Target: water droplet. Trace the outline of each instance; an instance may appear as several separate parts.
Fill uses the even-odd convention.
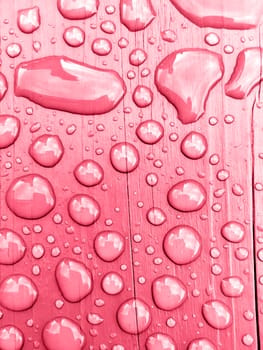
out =
[[[6,51],[7,55],[11,58],[15,58],[15,57],[19,56],[22,50],[22,48],[20,44],[16,43],[12,43],[7,46]]]
[[[135,66],[139,66],[145,62],[147,58],[148,57],[146,52],[142,49],[141,49],[135,48],[137,49],[132,50],[129,55],[129,59],[130,63],[131,64]]]
[[[75,167],[74,174],[76,178],[82,185],[90,187],[91,186],[95,186],[102,182],[104,176],[104,172],[102,168],[96,161],[89,159],[85,160],[84,160]]]
[[[151,315],[149,306],[143,301],[137,298],[138,299],[131,298],[120,305],[120,306],[117,312],[117,318],[119,325],[123,331],[127,333],[134,334],[138,334],[146,330],[150,326],[151,320]]]
[[[244,239],[245,233],[245,228],[242,224],[235,221],[228,221],[221,229],[221,233],[224,238],[230,242],[234,243],[238,243],[242,241]]]
[[[3,350],[20,350],[23,348],[24,342],[24,336],[21,330],[18,328],[12,325],[8,325],[0,328],[0,349]]]
[[[81,262],[69,258],[65,258],[59,262],[56,268],[56,279],[61,292],[63,296],[67,301],[74,302],[78,302],[90,294],[93,287],[92,275],[89,269]]]
[[[217,179],[220,181],[225,181],[229,178],[230,174],[228,170],[224,169],[222,169],[218,171],[217,174]]]
[[[135,146],[127,142],[121,142],[116,144],[111,148],[110,155],[110,159],[113,166],[117,171],[122,172],[131,172],[136,169],[139,164],[139,153]]]
[[[43,245],[41,244],[34,244],[31,251],[32,251],[32,254],[35,259],[39,259],[43,257],[45,253],[45,249]]]
[[[157,185],[158,181],[158,175],[154,173],[150,173],[146,175],[146,181],[149,186],[153,186]]]
[[[0,72],[0,101],[2,101],[5,96],[8,89],[8,85],[7,80],[3,73]]]
[[[1,281],[0,288],[0,304],[9,310],[16,311],[23,311],[31,308],[36,301],[38,296],[38,292],[37,288],[31,279],[24,275],[18,274],[12,275],[7,277]]]
[[[125,246],[125,242],[123,236],[119,233],[115,231],[101,231],[96,237],[94,243],[94,248],[98,256],[103,260],[107,262],[111,262],[115,260],[123,253]]]
[[[83,194],[79,194],[74,196],[70,199],[70,200],[68,204],[68,211],[71,218],[77,223],[84,226],[88,226],[93,224],[94,223],[99,219],[100,213],[101,212],[99,204],[93,197]]]
[[[100,26],[101,30],[108,34],[114,34],[116,30],[116,26],[115,23],[109,20],[108,20],[101,22]]]
[[[26,251],[26,245],[22,237],[17,233],[12,230],[6,228],[2,228],[1,230],[0,228],[0,264],[9,265],[10,265],[14,264],[21,260],[24,256]]]
[[[253,339],[252,335],[248,334],[246,334],[242,337],[242,341],[244,345],[249,346],[253,345],[254,341],[254,337]]]
[[[112,45],[110,41],[108,39],[104,38],[96,38],[92,43],[92,51],[96,54],[101,56],[105,56],[109,54],[112,50]]]
[[[120,19],[122,23],[131,31],[137,31],[145,29],[148,25],[152,22],[156,15],[156,13],[152,5],[151,0],[120,0]]]
[[[64,41],[70,46],[73,47],[78,47],[84,44],[85,40],[85,33],[80,27],[76,26],[72,26],[70,27],[65,29],[63,36]]]
[[[102,288],[104,292],[110,295],[114,295],[118,294],[122,291],[124,287],[124,283],[122,278],[118,273],[114,272],[108,272],[103,278],[101,284]]]
[[[170,103],[174,105],[177,110],[178,118],[182,123],[186,124],[195,122],[204,114],[205,110],[206,101],[212,88],[222,79],[224,68],[221,55],[209,51],[204,49],[185,49],[176,51],[164,58],[162,62],[157,67],[155,74],[155,83],[160,93],[166,97]],[[185,79],[190,75],[189,81]]]
[[[54,208],[56,200],[54,191],[52,186],[48,180],[40,175],[36,174],[30,174],[23,176],[19,177],[13,180],[8,189],[6,193],[6,201],[9,208],[14,214],[22,218],[29,219],[37,219],[42,217],[46,215]]]
[[[190,344],[188,345],[187,350],[217,350],[215,345],[209,340],[205,338],[200,338],[192,340]]]
[[[153,98],[153,94],[151,90],[151,89],[146,86],[140,85],[138,85],[135,89],[133,93],[133,98],[134,102],[138,107],[143,108],[147,107],[148,106],[152,103]]]
[[[102,114],[107,113],[117,106],[123,97],[126,91],[125,83],[120,77],[116,71],[101,69],[73,60],[64,56],[49,56],[34,60],[20,63],[16,68],[15,73],[15,92],[16,96],[22,96],[44,107],[52,109],[56,109],[69,112],[87,115]],[[46,83],[47,78],[49,82],[48,87]],[[87,86],[92,87],[87,90]]]
[[[71,320],[65,317],[57,317],[47,323],[43,329],[42,335],[43,339],[45,345],[48,350],[81,350],[84,348],[86,341],[86,337],[84,333],[78,324]]]
[[[68,19],[75,20],[81,20],[89,18],[94,15],[97,11],[99,6],[99,0],[58,0],[57,5],[58,9],[62,16]]]
[[[168,30],[161,31],[161,38],[165,41],[171,43],[175,42],[177,38],[176,34],[173,30],[167,29]]]
[[[161,225],[166,221],[167,217],[163,210],[159,208],[155,207],[149,209],[146,215],[147,215],[147,221],[153,225],[157,226]]]
[[[175,309],[182,305],[186,299],[186,292],[187,294],[186,288],[182,281],[175,277],[166,275],[157,278],[153,281],[152,286],[152,292],[154,301],[158,308],[166,311]]]
[[[211,32],[205,35],[205,43],[211,46],[215,46],[215,45],[219,44],[220,40],[219,36],[215,33],[213,32]]]
[[[190,212],[200,210],[205,204],[207,197],[206,191],[202,185],[198,182],[190,179],[179,182],[172,187],[169,191],[167,197],[169,204],[175,209],[184,212]]]
[[[232,187],[232,193],[237,196],[242,196],[244,194],[244,190],[240,184],[234,184]]]
[[[94,313],[90,313],[87,315],[87,319],[89,323],[93,325],[97,325],[101,324],[104,320],[100,315]]]
[[[157,333],[150,335],[147,339],[145,344],[146,348],[146,350],[176,350],[176,346],[174,340],[169,336],[165,334],[161,333]]]
[[[242,295],[245,287],[244,283],[241,279],[241,278],[234,276],[230,276],[232,277],[227,277],[222,280],[221,283],[221,289],[225,296],[232,297],[238,297]]]
[[[162,125],[158,122],[153,120],[146,120],[139,124],[136,130],[136,134],[141,141],[147,144],[154,144],[158,142],[163,137],[164,133],[164,129]]]
[[[202,312],[205,319],[209,325],[216,329],[224,329],[230,326],[232,322],[232,313],[230,309],[226,304],[221,301],[217,300],[212,300],[203,304],[202,308]]]
[[[225,53],[228,54],[232,54],[234,51],[234,47],[231,45],[225,45],[224,48],[223,47]]]
[[[8,147],[13,144],[16,140],[19,134],[20,130],[20,123],[19,119],[13,116],[9,115],[0,115],[0,149]]]
[[[185,225],[179,225],[170,230],[165,236],[163,244],[163,247],[166,254],[174,263],[179,265],[188,264],[192,262],[198,258],[201,252],[201,238],[199,234],[193,227]]]
[[[45,134],[36,138],[30,146],[29,151],[30,156],[39,164],[45,167],[53,167],[61,160],[64,153],[64,147],[58,135],[51,135]]]
[[[40,20],[41,22],[39,9],[36,5],[35,7],[23,9],[18,11],[17,20],[17,24],[20,30],[24,33],[28,34],[32,33],[37,30],[40,26]]]
[[[192,131],[188,134],[184,138],[181,143],[181,150],[183,154],[187,157],[191,159],[199,159],[203,157],[207,151],[208,145],[205,136],[197,132]]]

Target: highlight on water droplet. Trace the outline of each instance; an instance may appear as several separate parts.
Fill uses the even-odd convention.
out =
[[[223,226],[221,229],[221,233],[224,238],[230,242],[234,243],[238,243],[242,241],[244,239],[245,233],[245,227],[241,223],[234,221],[230,221],[223,225]]]
[[[50,182],[44,177],[38,174],[29,174],[14,179],[11,183],[6,193],[6,202],[10,210],[16,215],[22,218],[29,219],[37,219],[42,217],[48,214],[55,206],[56,199],[54,191],[52,186]]]
[[[202,305],[202,312],[205,319],[210,326],[216,329],[224,329],[229,327],[232,323],[232,312],[229,307],[229,306],[224,303],[224,302],[217,300],[212,300],[207,302]]]
[[[82,262],[78,261],[68,258],[64,258],[57,264],[55,274],[57,283],[60,290],[63,296],[67,301],[75,303],[80,301],[90,294],[92,290],[93,286],[93,282],[92,275],[90,271]]]
[[[89,187],[98,185],[103,179],[104,175],[104,171],[102,167],[95,161],[91,159],[86,159],[81,162],[76,166],[74,170],[74,174],[79,183],[80,183],[85,186]]]
[[[64,153],[64,147],[61,140],[58,135],[43,134],[37,137],[30,146],[29,151],[30,156],[39,164],[45,167],[54,167],[61,160]]]
[[[43,341],[45,345],[48,350],[83,350],[86,343],[86,335],[80,327],[76,322],[66,317],[57,317],[48,322],[43,329],[42,334]]]
[[[192,131],[185,136],[181,143],[181,150],[183,154],[187,157],[191,159],[199,159],[203,157],[206,153],[207,152],[208,144],[206,138],[203,134],[193,131]]]
[[[99,6],[99,0],[58,0],[57,5],[58,9],[62,16],[66,18],[66,19],[77,20],[83,20],[89,18],[94,15],[97,11]]]
[[[205,338],[198,338],[193,340],[192,340],[189,345],[188,344],[187,350],[217,350],[217,348],[209,339]]]
[[[169,102],[173,104],[177,110],[177,116],[180,121],[185,124],[196,122],[205,112],[206,102],[211,91],[222,78],[224,73],[224,67],[221,55],[205,49],[183,49],[174,52],[163,59],[156,68],[155,75],[155,83],[159,92],[165,96]]]
[[[220,286],[222,291],[225,296],[232,297],[238,297],[242,295],[245,287],[244,283],[240,277],[236,276],[229,276],[231,277],[227,277],[222,280]]]
[[[100,216],[101,210],[98,202],[92,197],[88,195],[82,194],[79,194],[75,195],[69,200],[68,205],[68,210],[69,214],[72,219],[73,220],[80,225],[87,226],[94,224],[99,218]]]
[[[117,320],[119,325],[121,329],[127,333],[132,334],[139,334],[146,330],[150,326],[151,322],[151,314],[149,306],[145,302],[140,299],[136,298],[131,298],[121,304],[117,312]]]
[[[173,339],[169,336],[165,334],[161,333],[156,333],[151,335],[147,338],[145,345],[146,349],[147,350],[176,350],[177,348]]]
[[[20,120],[14,116],[10,115],[0,115],[0,149],[3,148],[9,147],[11,145],[15,142],[19,135],[20,129]]]
[[[124,252],[125,246],[125,242],[124,238],[119,232],[115,231],[109,231],[111,230],[107,231],[103,231],[98,233],[94,241],[94,249],[98,256],[103,260],[107,262],[111,262],[115,260]]]
[[[154,144],[161,140],[164,135],[164,129],[162,125],[158,122],[153,120],[146,120],[139,124],[136,130],[136,134],[141,141],[147,144]]]
[[[189,178],[188,180],[184,180],[176,184],[168,191],[167,198],[170,205],[175,209],[184,212],[191,212],[200,210],[205,204],[207,199],[206,189],[198,182]]]
[[[0,228],[0,264],[9,265],[15,264],[16,263],[21,260],[24,256],[26,251],[26,245],[24,239],[17,233],[10,229],[6,228]]]
[[[18,10],[17,17],[17,24],[19,29],[24,33],[28,34],[32,33],[37,30],[40,26],[41,19],[40,16],[40,11],[38,6],[34,6],[34,7]]]
[[[175,277],[167,275],[162,276],[158,277],[153,281],[152,286],[152,291],[153,299],[157,307],[163,310],[168,311],[173,310],[177,308],[183,304],[186,299],[187,295],[187,291],[185,286],[182,281]]]
[[[187,225],[180,225],[173,228],[165,235],[163,243],[163,247],[164,251],[169,258],[176,264],[181,265],[188,264],[192,262],[197,259],[200,255],[202,246],[200,234],[192,227]]]
[[[20,329],[13,325],[7,325],[0,328],[0,349],[3,350],[20,350],[23,348],[24,342],[24,335]]]
[[[121,142],[116,144],[111,148],[110,153],[110,159],[113,166],[116,170],[123,173],[130,172],[134,171],[138,166],[140,160],[139,153],[136,147],[130,143],[126,142]]]
[[[36,301],[38,297],[38,290],[36,286],[32,280],[28,277],[24,275],[20,274],[16,274],[7,277],[1,281],[0,286],[0,304],[9,310],[14,311],[23,311],[28,309],[32,307]]]
[[[115,272],[110,272],[106,274],[105,274],[101,282],[101,286],[104,292],[110,295],[116,295],[120,293],[121,293],[124,288],[124,282],[122,276]]]
[[[66,28],[63,34],[63,38],[64,40],[69,46],[74,47],[79,47],[84,44],[85,40],[85,33],[80,27],[76,26],[72,26],[67,28]]]

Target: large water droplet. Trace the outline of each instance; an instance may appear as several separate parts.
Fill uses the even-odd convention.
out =
[[[232,313],[230,309],[226,304],[221,301],[217,300],[212,300],[203,304],[202,308],[202,312],[205,319],[208,323],[211,326],[216,329],[224,329],[230,326],[232,322]]]
[[[77,195],[76,195],[71,198],[68,204],[68,211],[71,218],[77,223],[84,226],[88,226],[93,224],[94,223],[99,219],[100,213],[101,212],[100,207],[97,201],[92,197],[87,195],[81,194]]]
[[[1,281],[0,288],[0,304],[4,307],[10,310],[15,311],[23,311],[31,308],[36,301],[38,296],[38,292],[37,288],[31,279],[24,275],[17,274],[13,275],[7,277]]]
[[[217,350],[216,346],[209,340],[205,338],[198,338],[193,340],[192,340],[190,344],[188,345],[187,350]]]
[[[147,144],[154,144],[158,142],[163,137],[164,133],[164,129],[162,125],[158,122],[153,120],[146,120],[139,124],[139,125],[136,130],[136,134],[141,141]]]
[[[57,317],[46,324],[43,330],[42,334],[43,340],[45,345],[48,350],[81,350],[84,348],[86,341],[86,337],[84,333],[78,324],[71,320],[65,317]]]
[[[20,123],[19,119],[13,116],[9,115],[0,115],[0,148],[5,148],[13,144],[16,140],[19,134],[20,128]]]
[[[92,16],[97,12],[99,5],[99,0],[58,0],[57,5],[58,9],[63,17],[68,18],[66,19],[77,20],[86,19]]]
[[[22,32],[27,34],[32,33],[37,30],[40,26],[40,13],[39,9],[36,5],[35,7],[23,9],[18,11],[17,20],[17,24],[19,28]]]
[[[50,56],[22,63],[17,66],[15,72],[15,92],[16,96],[22,96],[44,107],[59,110],[86,115],[103,114],[108,112],[115,108],[124,96],[126,89],[124,82],[120,77],[117,72],[110,70],[100,69],[71,59],[63,56]],[[48,87],[46,81],[49,81]]]
[[[245,228],[241,223],[234,221],[228,221],[221,229],[221,233],[224,238],[229,241],[233,243],[237,243],[241,242],[244,238],[245,234]]]
[[[137,298],[131,298],[120,305],[120,306],[117,312],[117,318],[119,325],[122,329],[124,331],[131,334],[137,334],[141,333],[147,329],[150,325],[151,321],[151,315],[149,306],[143,301]]]
[[[109,262],[116,260],[123,252],[125,247],[125,242],[123,236],[119,233],[115,231],[101,231],[96,237],[94,243],[94,248],[98,256],[103,260]]]
[[[9,208],[14,214],[20,217],[27,219],[37,219],[42,217],[46,215],[54,208],[56,199],[54,191],[52,186],[48,180],[40,175],[36,174],[29,174],[24,176],[14,179],[10,185],[6,193],[6,201]]]
[[[176,346],[174,340],[169,336],[165,334],[160,333],[156,333],[151,335],[147,338],[145,345],[146,346],[146,350],[176,350]]]
[[[51,135],[45,134],[36,138],[30,146],[29,149],[29,153],[34,160],[39,164],[45,167],[54,167],[61,159],[64,153],[64,147],[58,135]]]
[[[77,165],[74,171],[74,174],[77,180],[83,185],[88,187],[98,185],[103,180],[104,174],[103,168],[95,161],[90,159],[88,159],[83,161]]]
[[[57,282],[61,292],[65,299],[71,302],[78,302],[90,294],[93,286],[92,275],[89,269],[81,262],[69,258],[65,258],[57,264],[55,275]]]
[[[24,241],[20,235],[12,230],[6,228],[2,228],[1,230],[0,228],[0,264],[14,264],[21,260],[24,256],[26,251],[26,245]]]
[[[176,51],[165,58],[157,67],[155,74],[155,83],[160,93],[164,95],[175,107],[178,113],[178,118],[185,124],[191,123],[197,121],[205,112],[206,101],[212,88],[222,79],[224,68],[221,55],[215,53],[204,49],[185,49]]]
[[[0,330],[0,349],[3,350],[20,350],[23,348],[24,340],[24,336],[21,330],[16,327],[12,325],[6,325],[8,326],[1,327]]]
[[[244,283],[240,277],[234,276],[230,276],[232,277],[227,277],[222,280],[221,283],[221,289],[225,296],[232,297],[238,297],[242,295],[245,287]]]
[[[156,15],[156,13],[152,5],[151,0],[120,0],[120,18],[122,23],[131,31],[137,31],[145,29],[148,25],[152,22]]]
[[[104,292],[110,295],[114,295],[118,294],[123,290],[124,286],[123,278],[117,273],[115,272],[108,272],[103,278],[101,284],[102,288]]]
[[[191,159],[199,159],[204,156],[207,151],[208,144],[206,139],[205,136],[197,132],[192,131],[193,132],[188,133],[182,141],[181,146],[181,150],[183,154],[187,157]]]
[[[186,299],[186,293],[187,293],[185,285],[177,278],[172,276],[164,275],[157,278],[153,281],[152,286],[152,292],[154,301],[158,308],[165,310],[172,310],[178,308]]]
[[[192,262],[198,258],[201,252],[201,238],[199,234],[193,227],[185,225],[179,225],[170,230],[165,236],[163,243],[163,247],[166,254],[173,262],[180,265],[187,264]]]
[[[110,153],[110,159],[113,166],[117,171],[122,172],[131,172],[136,169],[139,163],[140,157],[139,158],[139,153],[135,146],[127,142],[121,142],[116,144],[111,148]]]
[[[168,195],[168,202],[173,208],[183,212],[189,212],[196,211],[202,208],[205,204],[207,197],[206,191],[202,185],[198,182],[194,180],[190,179],[189,180],[185,180],[177,183],[169,190]]]

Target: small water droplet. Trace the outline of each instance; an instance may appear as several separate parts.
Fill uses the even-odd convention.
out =
[[[68,204],[68,211],[71,218],[77,223],[84,226],[88,226],[93,224],[99,219],[101,211],[98,203],[93,197],[83,194],[79,194],[74,196],[70,199],[70,200]]]

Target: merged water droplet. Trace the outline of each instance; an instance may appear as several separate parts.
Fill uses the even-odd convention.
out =
[[[205,49],[185,49],[176,51],[164,58],[162,62],[157,66],[155,74],[155,83],[160,93],[166,97],[170,103],[174,105],[177,110],[179,120],[185,124],[192,123],[198,120],[205,112],[206,101],[212,88],[222,79],[224,71],[222,56]]]
[[[117,273],[115,272],[108,272],[103,278],[101,284],[101,286],[104,292],[110,295],[114,295],[118,294],[123,290],[124,286],[123,278]]]
[[[63,34],[63,38],[64,40],[69,46],[74,47],[78,47],[84,44],[85,40],[85,33],[80,27],[76,26],[72,26],[67,28],[66,28]]]
[[[78,20],[90,18],[92,16],[97,12],[99,5],[99,0],[58,0],[57,5],[58,9],[62,16],[68,19],[74,20]]]
[[[86,343],[86,338],[85,334],[78,324],[70,319],[65,317],[57,317],[47,323],[43,329],[42,335],[43,339],[45,345],[48,350],[82,350]]]
[[[170,230],[164,237],[163,246],[164,251],[169,258],[175,263],[180,265],[187,264],[192,262],[198,258],[201,252],[201,238],[199,234],[193,227],[186,225],[179,225]]]
[[[13,325],[8,325],[0,328],[0,349],[3,350],[20,350],[23,348],[24,342],[24,336],[21,330],[15,326]]]
[[[203,157],[207,151],[208,145],[207,141],[205,136],[200,133],[192,131],[193,132],[191,132],[185,136],[181,143],[181,150],[183,154],[187,157],[191,159],[199,159]]]
[[[130,143],[126,142],[121,142],[116,144],[111,148],[110,153],[110,159],[113,166],[116,170],[123,173],[127,172],[131,172],[137,168],[139,164],[140,156],[139,158],[139,153],[136,147]]]
[[[50,182],[45,178],[40,175],[36,174],[29,174],[17,178],[13,180],[8,189],[6,193],[6,202],[10,210],[16,215],[23,218],[28,219],[37,219],[42,217],[46,215],[54,208],[56,200],[55,194],[52,186]]]
[[[117,106],[123,97],[127,88],[117,72],[98,68],[79,62],[63,56],[49,56],[34,60],[20,63],[16,68],[15,73],[15,92],[16,96],[22,96],[44,107],[54,109],[75,113],[87,115],[102,114],[107,113]],[[47,87],[47,79],[49,83]]]
[[[139,107],[142,108],[144,108],[148,106],[152,103],[153,99],[153,94],[151,90],[151,89],[146,86],[140,85],[138,85],[135,89],[132,96],[133,98],[134,103]]]
[[[158,308],[162,309],[167,311],[175,309],[182,305],[186,299],[187,291],[185,286],[182,281],[175,277],[167,275],[163,275],[155,279],[152,284],[152,289],[153,299]]]
[[[161,140],[164,134],[164,129],[162,125],[158,122],[153,120],[146,120],[139,124],[136,130],[136,134],[141,141],[147,144],[154,144]]]
[[[32,307],[36,301],[38,296],[38,291],[36,286],[32,280],[28,277],[20,274],[15,274],[17,275],[12,275],[7,277],[1,281],[0,286],[0,304],[4,307],[12,311],[23,311],[28,309]]]
[[[227,305],[221,301],[217,300],[212,300],[203,304],[202,308],[202,312],[205,319],[209,325],[216,329],[224,329],[230,326],[232,322],[232,312],[228,306],[229,305]]]
[[[152,22],[156,15],[156,13],[150,0],[120,0],[120,19],[123,24],[131,31],[137,31],[145,29],[148,25]]]
[[[120,306],[117,312],[117,320],[119,325],[124,332],[131,334],[137,334],[141,333],[147,329],[150,325],[151,321],[151,314],[149,306],[143,301],[137,298],[131,298],[120,305]]]
[[[77,223],[84,226],[88,226],[93,224],[94,223],[99,219],[101,211],[100,208],[99,204],[93,197],[83,194],[79,194],[74,196],[73,196],[70,200],[68,204],[68,211],[71,218]]]
[[[104,174],[103,168],[95,161],[90,159],[86,159],[88,160],[84,160],[76,166],[74,170],[74,174],[76,178],[82,185],[87,186],[89,187],[98,185],[103,180]]]
[[[17,233],[10,229],[5,228],[1,228],[0,231],[0,264],[11,265],[16,263],[21,260],[24,256],[26,251],[26,246],[25,242],[21,236]]]
[[[19,10],[17,16],[17,24],[20,30],[24,33],[28,34],[32,33],[37,30],[40,26],[41,21],[39,8],[36,6],[33,7]]]
[[[147,338],[145,345],[146,349],[147,350],[175,350],[177,349],[174,341],[171,337],[165,334],[161,333],[156,333],[151,335]]]
[[[190,344],[188,345],[187,350],[217,350],[217,348],[209,339],[205,338],[198,338],[193,340],[192,340]]]
[[[234,221],[228,221],[221,229],[221,233],[224,238],[229,241],[233,243],[237,243],[241,242],[244,238],[245,234],[245,228],[241,223]]]
[[[99,233],[98,233],[94,241],[94,248],[98,256],[103,260],[107,262],[111,262],[117,259],[123,252],[125,248],[125,242],[124,238],[119,232],[113,231],[103,231]]]
[[[177,183],[169,190],[167,197],[169,204],[175,209],[184,212],[190,212],[199,210],[205,205],[207,197],[206,191],[204,187],[198,182],[192,179],[188,179]]]
[[[8,85],[7,80],[5,76],[1,71],[0,74],[0,101],[2,101],[5,96],[8,89]]]
[[[230,276],[232,277],[227,277],[222,280],[221,283],[221,289],[224,295],[230,297],[238,297],[242,295],[245,287],[244,283],[240,277],[234,276]]]
[[[0,115],[0,148],[4,148],[8,147],[14,143],[18,137],[20,130],[20,123],[19,119],[14,116],[10,115]]]
[[[59,262],[56,268],[55,276],[60,290],[62,294],[65,299],[71,302],[79,302],[92,292],[93,284],[92,275],[90,271],[82,262],[67,258],[65,258]]]
[[[43,134],[35,139],[29,148],[29,153],[32,158],[39,164],[45,167],[53,167],[61,160],[64,153],[64,147],[61,140],[58,135]]]

